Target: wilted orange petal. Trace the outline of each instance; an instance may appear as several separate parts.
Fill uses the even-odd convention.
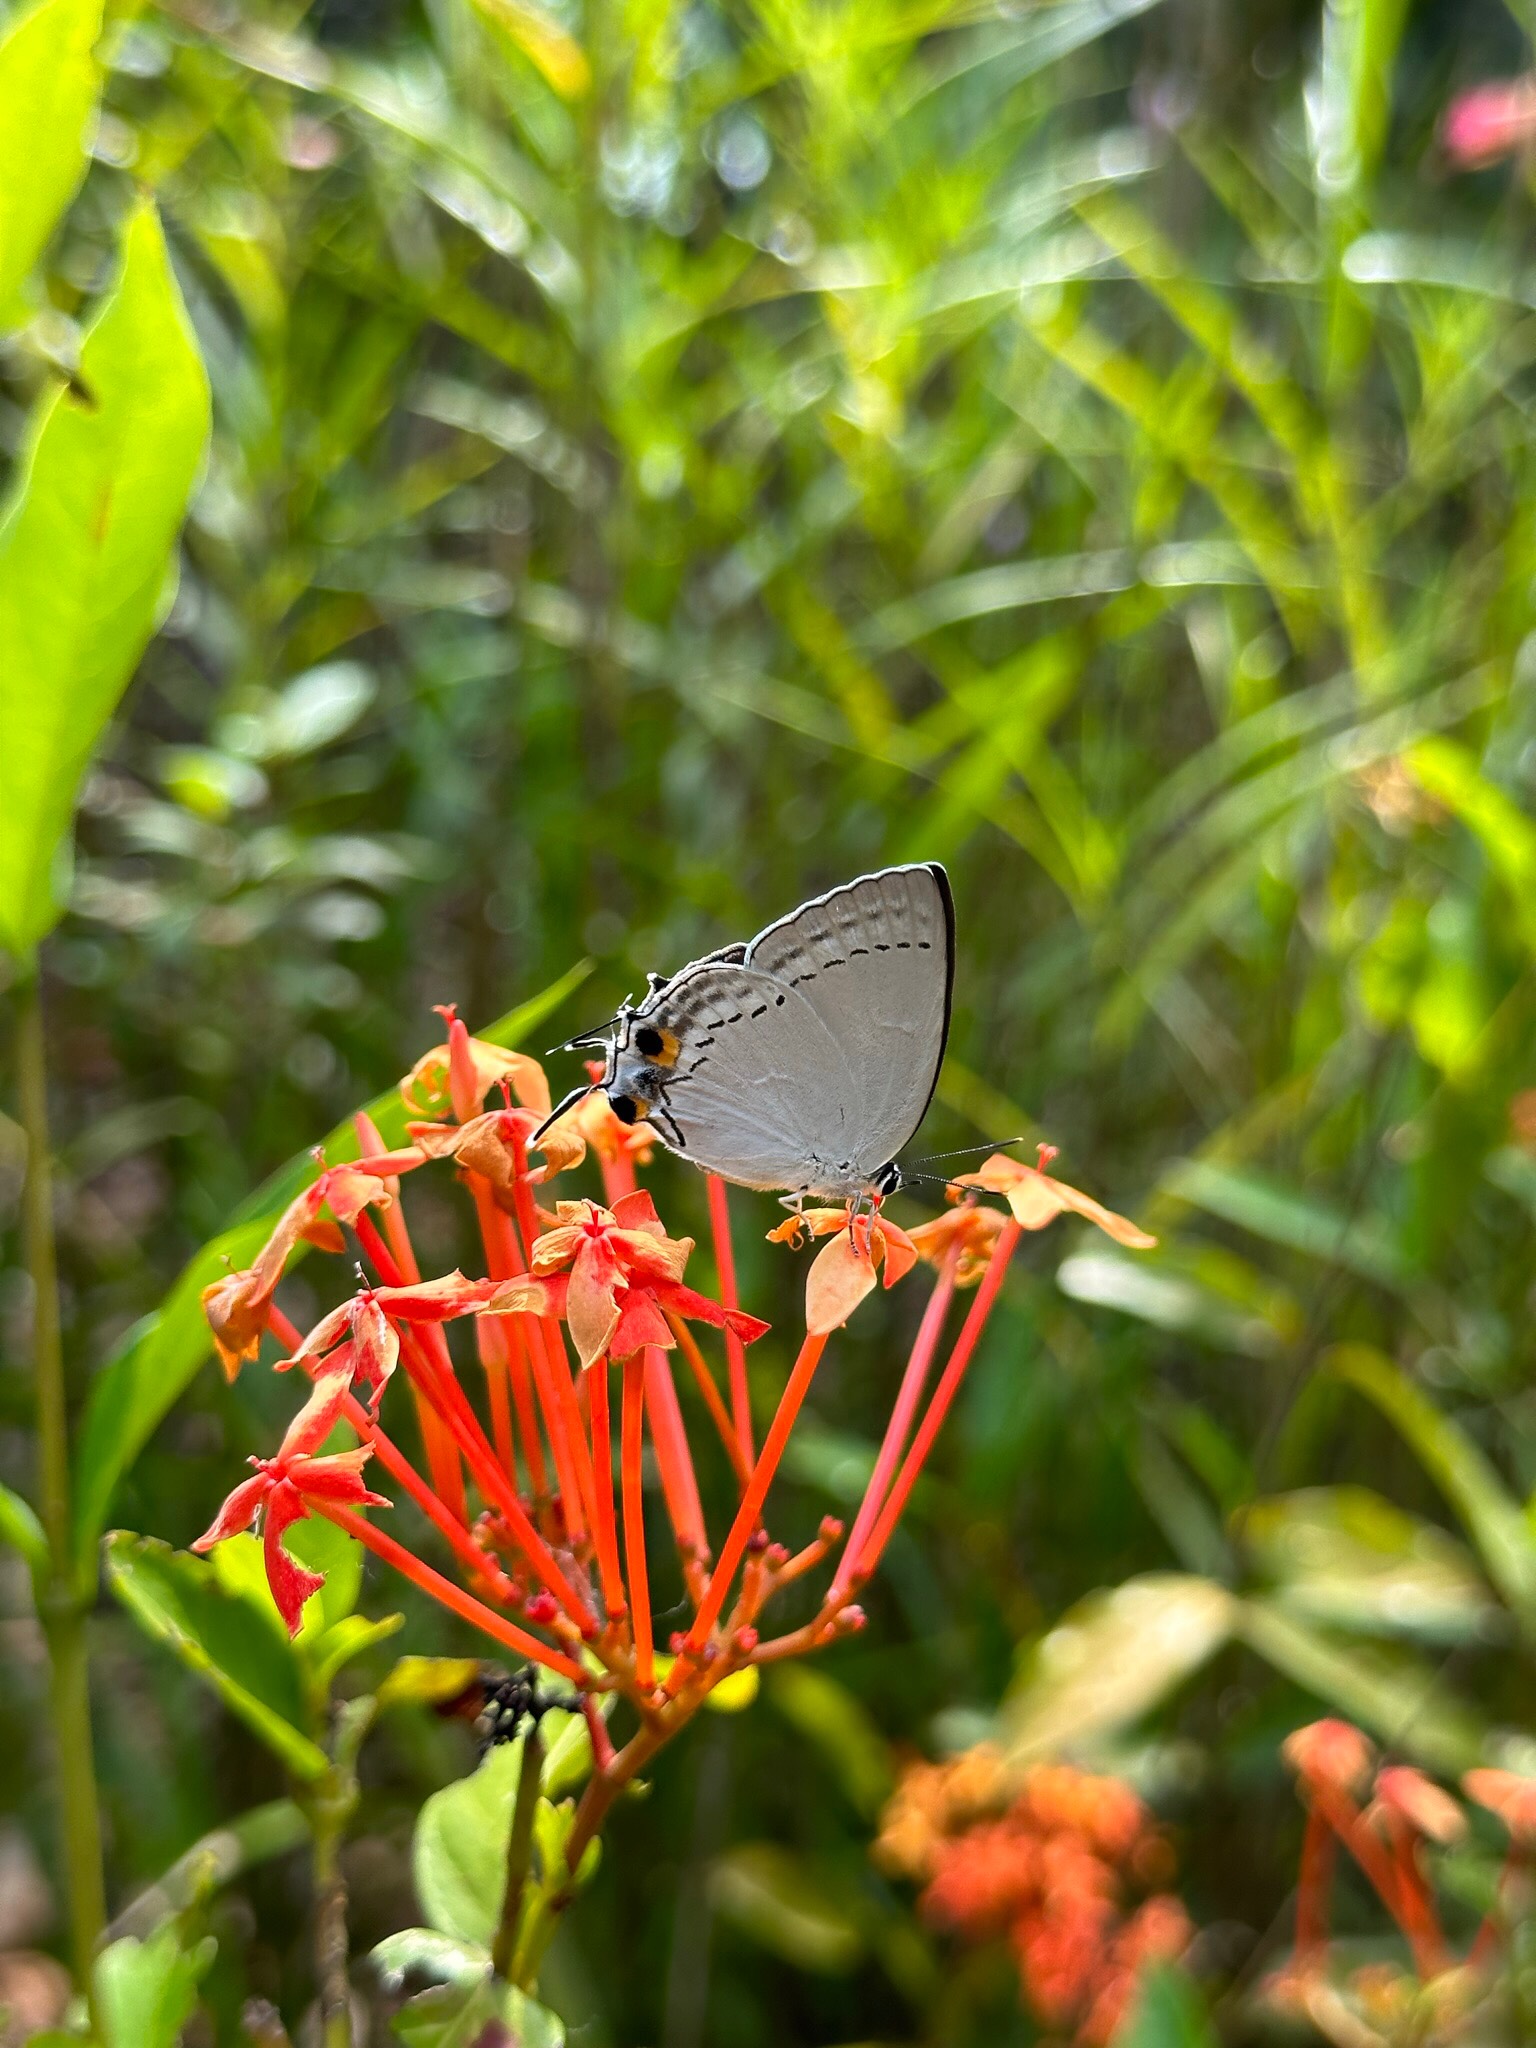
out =
[[[875,1286],[875,1263],[868,1252],[856,1249],[846,1228],[816,1256],[807,1275],[806,1298],[807,1331],[811,1336],[825,1335],[846,1323],[853,1311]]]
[[[584,1238],[573,1262],[567,1298],[567,1322],[582,1368],[588,1368],[607,1349],[620,1316],[616,1296],[618,1273],[613,1253],[600,1238]]]
[[[1036,1179],[1051,1191],[1059,1207],[1073,1211],[1094,1223],[1119,1244],[1134,1249],[1150,1249],[1158,1243],[1156,1237],[1143,1231],[1128,1219],[1108,1209],[1090,1197],[1066,1184],[1043,1175],[1035,1175]],[[1009,1197],[1014,1214],[1025,1228],[1039,1227],[1024,1222],[1018,1199],[1021,1190],[1015,1190]]]

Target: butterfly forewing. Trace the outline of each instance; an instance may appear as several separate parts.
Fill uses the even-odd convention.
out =
[[[850,1156],[847,1133],[856,1097],[854,1080],[839,1047],[806,999],[777,978],[734,963],[709,961],[686,968],[645,1002],[635,1017],[672,1033],[680,1047],[652,1114],[652,1125],[673,1148],[699,1165],[743,1185],[760,1189],[797,1189],[817,1184],[816,1163]]]
[[[865,876],[806,904],[766,929],[747,947],[746,964],[781,980],[809,1002],[849,1067],[858,1164],[869,1175],[898,1154],[920,1125],[935,1086],[947,1036],[953,969],[953,914],[947,879],[938,865],[913,865]]]

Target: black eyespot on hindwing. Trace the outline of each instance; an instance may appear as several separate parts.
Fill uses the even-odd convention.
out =
[[[664,1049],[664,1040],[661,1032],[650,1026],[641,1026],[635,1033],[635,1045],[642,1054],[648,1057],[654,1057]]]

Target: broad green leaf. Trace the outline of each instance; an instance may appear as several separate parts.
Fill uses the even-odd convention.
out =
[[[277,1799],[246,1811],[201,1837],[114,1918],[111,1933],[148,1937],[166,1920],[207,1899],[218,1888],[257,1864],[288,1853],[310,1840],[310,1821],[293,1799]]]
[[[188,1666],[206,1678],[230,1706],[299,1778],[317,1779],[329,1769],[328,1758],[310,1730],[301,1683],[301,1666],[291,1648],[264,1625],[253,1625],[253,1604],[241,1594],[223,1591],[211,1563],[154,1540],[119,1530],[108,1537],[105,1548],[105,1571],[112,1590],[150,1635],[167,1644]]]
[[[1536,1544],[1519,1507],[1482,1451],[1381,1353],[1361,1344],[1339,1346],[1326,1355],[1325,1367],[1369,1398],[1403,1435],[1462,1522],[1497,1589],[1528,1625],[1536,1626]]]
[[[763,1946],[800,1968],[821,1974],[842,1975],[855,1968],[866,1946],[860,1928],[842,1903],[830,1895],[801,1857],[773,1842],[743,1843],[725,1852],[709,1870],[709,1894],[716,1911]]]
[[[379,1708],[402,1704],[434,1705],[457,1698],[477,1679],[481,1669],[480,1660],[468,1658],[437,1658],[409,1655],[399,1658],[376,1691]]]
[[[1417,783],[1457,815],[1481,845],[1490,867],[1507,889],[1528,944],[1536,942],[1536,824],[1505,790],[1484,774],[1474,754],[1454,741],[1437,735],[1418,741],[1404,756],[1405,765]]]
[[[516,2048],[565,2048],[565,2027],[558,2017],[513,1986],[493,1981],[487,1972],[476,1985],[444,1984],[410,1999],[391,2022],[393,2033],[409,2048],[479,2048],[479,2044],[499,2041],[516,2044]]]
[[[349,1615],[317,1636],[308,1646],[307,1658],[313,1683],[320,1692],[328,1692],[335,1677],[346,1664],[398,1633],[405,1623],[405,1617],[398,1612],[371,1620],[359,1614]]]
[[[207,1936],[190,1949],[182,1947],[179,1928],[170,1922],[145,1941],[128,1937],[110,1944],[96,1959],[93,1976],[94,2006],[106,2048],[176,2048],[197,2003],[197,1984],[213,1960],[217,1942]]]
[[[1084,1749],[1149,1712],[1224,1645],[1235,1627],[1239,1604],[1223,1586],[1201,1577],[1155,1573],[1130,1580],[1112,1591],[1097,1593],[1078,1603],[1032,1650],[1001,1709],[999,1740],[1012,1761],[1022,1764]]]
[[[101,23],[101,0],[44,0],[10,25],[0,42],[0,329],[14,326],[28,316],[22,290],[84,177],[88,164],[89,132],[100,88],[100,73],[92,51]]]
[[[1257,1236],[1349,1270],[1388,1288],[1402,1288],[1409,1279],[1407,1261],[1385,1225],[1377,1218],[1347,1216],[1309,1194],[1282,1185],[1256,1173],[1202,1160],[1177,1162],[1164,1176],[1163,1191]]]
[[[417,1896],[431,1926],[443,1935],[489,1948],[496,1930],[505,1889],[505,1861],[514,1801],[521,1771],[524,1737],[492,1747],[475,1772],[433,1793],[422,1806],[413,1841],[413,1872]],[[551,1712],[541,1722],[547,1757],[541,1783],[562,1785],[572,1766],[571,1751],[588,1740],[582,1716]],[[580,1737],[569,1733],[573,1723]]]
[[[1315,1488],[1257,1501],[1237,1517],[1236,1526],[1245,1550],[1262,1576],[1275,1585],[1277,1603],[1307,1621],[1374,1634],[1408,1634],[1446,1642],[1486,1640],[1500,1614],[1471,1555],[1447,1533],[1399,1509],[1366,1487]]]
[[[768,1701],[825,1757],[856,1811],[871,1819],[889,1796],[893,1780],[889,1748],[880,1730],[856,1696],[822,1670],[806,1664],[784,1664],[772,1671],[767,1687]]]
[[[0,711],[7,742],[0,754],[0,942],[25,959],[57,921],[69,892],[60,883],[73,807],[86,764],[163,610],[176,539],[209,431],[209,388],[153,206],[141,201],[127,217],[119,277],[84,338],[77,381],[54,390],[33,418],[0,534]]]
[[[1167,1965],[1155,1964],[1143,1969],[1132,2010],[1114,2036],[1118,2048],[1218,2048],[1218,2039],[1197,1990],[1185,1973]]]
[[[161,1309],[135,1326],[95,1379],[78,1440],[74,1485],[74,1538],[77,1567],[87,1584],[94,1581],[96,1547],[119,1480],[213,1348],[201,1307],[202,1289],[231,1269],[241,1269],[253,1260],[285,1205],[319,1171],[311,1150],[295,1154],[241,1209],[232,1227],[202,1247],[182,1272]],[[502,1046],[515,1047],[572,993],[591,969],[582,962],[547,988],[478,1034]],[[388,1145],[404,1140],[406,1115],[395,1087],[365,1105]],[[359,1156],[351,1119],[336,1127],[322,1143],[326,1158],[334,1164]]]
[[[46,1571],[49,1563],[47,1541],[41,1522],[28,1502],[11,1488],[0,1484],[0,1542],[7,1543],[23,1557],[36,1580]]]
[[[478,1983],[490,1967],[489,1951],[481,1945],[456,1939],[428,1928],[408,1928],[388,1937],[373,1948],[369,1957],[388,1991],[398,1991],[413,1972],[441,1984],[470,1986]]]
[[[1475,1717],[1451,1697],[1434,1669],[1405,1650],[1352,1643],[1314,1628],[1270,1601],[1251,1599],[1239,1604],[1234,1631],[1286,1677],[1396,1749],[1437,1771],[1455,1776],[1480,1760],[1484,1732]]]

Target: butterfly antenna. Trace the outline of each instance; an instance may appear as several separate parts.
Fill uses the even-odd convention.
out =
[[[605,1042],[606,1036],[620,1021],[617,1015],[598,1026],[588,1028],[558,1045],[547,1049],[546,1057],[562,1052]]]
[[[538,1144],[546,1132],[567,1113],[590,1094],[600,1084],[591,1083],[572,1089],[552,1110],[527,1141],[530,1146]]]
[[[972,1156],[1003,1149],[1029,1141],[1027,1133],[1004,1140],[990,1140],[978,1145],[923,1156],[913,1163],[920,1166],[951,1158]]]

